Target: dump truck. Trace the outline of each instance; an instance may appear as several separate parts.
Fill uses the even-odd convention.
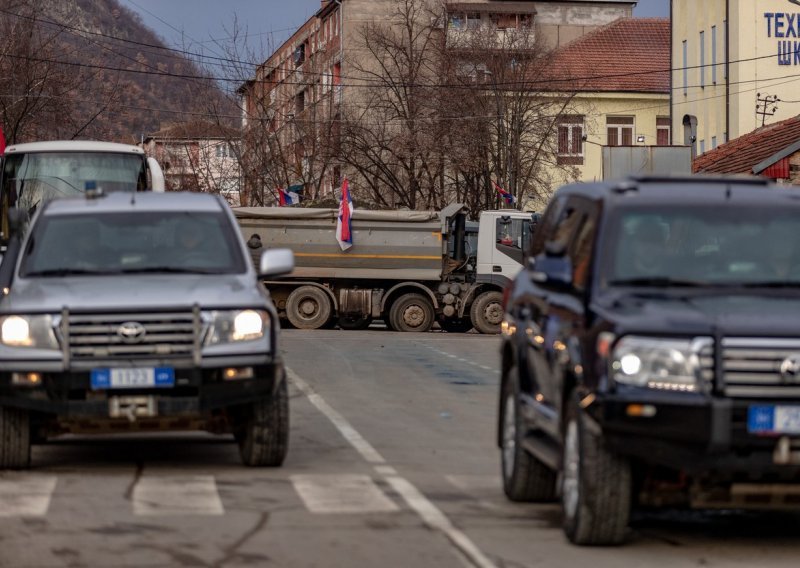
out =
[[[54,198],[82,195],[88,187],[101,190],[107,193],[118,191],[147,191],[164,192],[166,179],[156,159],[147,157],[142,149],[134,145],[107,142],[70,140],[37,142],[9,145],[0,159],[0,248],[9,238],[9,210],[16,207],[26,212],[29,217],[46,202]]]
[[[355,210],[352,216],[353,247],[343,252],[336,239],[338,209],[259,207],[233,209],[245,238],[266,248],[290,248],[295,252],[296,268],[288,278],[265,282],[281,314],[297,329],[317,329],[337,324],[344,329],[364,329],[375,319],[382,319],[390,329],[398,331],[428,331],[436,321],[442,329],[455,332],[475,329],[482,333],[498,333],[503,316],[502,291],[520,270],[536,215],[515,210],[484,211],[477,222],[468,221],[465,206],[456,204],[439,211],[381,211]]]

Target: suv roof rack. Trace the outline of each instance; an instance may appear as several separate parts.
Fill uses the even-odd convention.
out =
[[[772,183],[770,179],[761,177],[751,176],[733,176],[711,175],[696,174],[692,175],[634,175],[627,177],[628,180],[641,183],[668,183],[672,182],[689,183],[701,181],[707,182],[730,183],[744,185],[763,186],[767,186]]]

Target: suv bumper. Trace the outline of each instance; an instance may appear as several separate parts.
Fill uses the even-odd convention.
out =
[[[250,403],[270,396],[285,379],[282,362],[265,361],[261,357],[257,363],[237,361],[220,367],[188,368],[175,368],[176,386],[168,388],[92,390],[89,372],[55,373],[42,373],[42,385],[36,387],[18,386],[12,384],[12,373],[4,371],[0,375],[0,406],[13,407],[56,416],[63,420],[76,419],[109,418],[112,399],[123,397],[151,397],[158,417],[196,417],[209,414],[217,410]],[[228,381],[223,379],[223,369],[234,364],[238,367],[249,366],[253,367],[253,378]]]
[[[757,477],[773,475],[781,479],[794,479],[800,476],[800,459],[793,463],[777,463],[775,458],[781,436],[769,436],[750,434],[747,429],[747,412],[751,404],[791,404],[791,401],[780,401],[719,398],[681,393],[651,392],[645,397],[640,393],[626,393],[622,392],[598,398],[591,413],[602,429],[604,437],[610,447],[618,453],[638,458],[646,463],[681,470],[691,475],[713,473],[723,475]],[[628,410],[631,405],[651,406],[656,412],[651,416],[630,416]],[[789,436],[792,442],[800,442],[800,436]]]

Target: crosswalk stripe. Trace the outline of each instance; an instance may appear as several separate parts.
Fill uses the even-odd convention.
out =
[[[0,474],[0,517],[20,517],[43,516],[47,514],[52,496],[56,486],[57,480],[56,476],[48,475],[13,474]]]
[[[221,515],[225,512],[219,495],[214,477],[203,475],[181,476],[150,476],[144,475],[135,486],[132,494],[133,512],[137,516]]]
[[[301,475],[292,475],[290,479],[296,491],[310,512],[320,514],[360,514],[393,512],[398,510],[397,505],[387,497],[369,476],[351,474],[329,475],[318,474],[316,475],[305,474]]]

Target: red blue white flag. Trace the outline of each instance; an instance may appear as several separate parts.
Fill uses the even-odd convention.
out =
[[[350,193],[348,180],[345,178],[343,182],[337,222],[336,238],[342,250],[345,251],[353,246],[352,221],[352,216],[354,208]]]
[[[493,186],[500,195],[503,200],[509,205],[514,205],[516,202],[516,198],[512,194],[505,190],[495,182],[492,181]]]
[[[278,189],[279,206],[290,206],[298,204],[300,200],[299,194],[295,192],[282,189]]]

